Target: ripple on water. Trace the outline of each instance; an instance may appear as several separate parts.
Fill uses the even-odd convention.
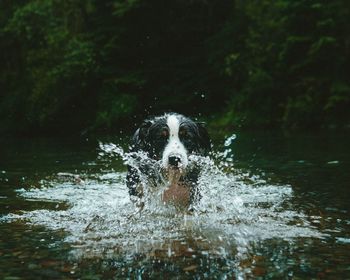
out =
[[[9,214],[1,219],[5,221],[22,220],[31,225],[40,225],[52,230],[63,230],[67,233],[64,241],[72,245],[72,257],[77,258],[101,257],[109,254],[130,255],[137,253],[146,253],[151,255],[159,249],[165,251],[167,257],[179,254],[179,244],[185,245],[187,254],[199,250],[204,254],[216,254],[224,257],[234,250],[237,257],[243,257],[247,253],[252,242],[275,238],[289,240],[299,237],[312,237],[321,238],[325,236],[310,224],[310,217],[294,209],[290,202],[293,195],[292,187],[285,185],[276,185],[261,178],[230,167],[231,172],[223,172],[223,168],[227,169],[228,164],[217,164],[207,158],[192,157],[191,160],[201,164],[203,172],[200,177],[199,186],[202,198],[194,207],[194,211],[190,213],[178,210],[160,203],[146,205],[141,213],[130,200],[126,186],[124,172],[111,172],[76,176],[62,173],[42,181],[40,188],[18,189],[18,195],[28,200],[49,201],[58,204],[56,210],[46,210],[24,211],[20,214]],[[119,147],[111,144],[102,147],[101,156],[118,154],[130,165],[131,159]],[[65,209],[58,206],[65,203]],[[217,157],[222,161],[222,153]]]

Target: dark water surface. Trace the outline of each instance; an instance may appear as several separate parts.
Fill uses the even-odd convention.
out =
[[[133,206],[130,202],[124,184],[125,168],[119,158],[106,160],[100,153],[97,140],[57,139],[1,139],[0,145],[0,279],[150,279],[230,279],[235,278],[288,279],[350,279],[350,134],[342,132],[284,134],[275,132],[237,134],[237,138],[231,144],[223,145],[225,137],[216,136],[217,150],[232,149],[234,170],[222,168],[223,174],[214,173],[203,179],[203,201],[197,213],[188,215],[167,209],[158,209],[139,216],[133,215]],[[104,142],[122,142],[117,139],[104,139]],[[231,165],[231,157],[223,159]]]

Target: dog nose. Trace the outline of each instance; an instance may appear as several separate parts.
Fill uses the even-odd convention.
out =
[[[169,157],[168,161],[170,166],[177,167],[178,167],[181,162],[181,158],[177,156],[169,156]]]

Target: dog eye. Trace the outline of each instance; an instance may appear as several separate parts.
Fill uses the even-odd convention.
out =
[[[166,138],[170,135],[169,134],[168,130],[164,129],[165,130],[162,130],[160,135],[162,138]]]
[[[182,138],[186,138],[190,135],[189,134],[187,130],[180,130],[179,132],[179,136]]]

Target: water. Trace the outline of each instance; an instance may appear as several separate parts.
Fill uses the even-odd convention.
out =
[[[1,141],[0,180],[0,278],[11,279],[81,278],[85,279],[116,278],[146,279],[150,278],[243,279],[248,277],[273,278],[350,278],[350,226],[349,207],[350,157],[348,145],[350,138],[348,134],[308,134],[285,135],[278,133],[245,133],[234,135],[215,135],[215,151],[210,159],[192,158],[203,170],[199,185],[202,197],[191,212],[161,203],[153,191],[142,212],[130,201],[125,184],[125,161],[132,164],[127,154],[123,153],[126,144],[118,139],[102,139],[102,147],[97,140],[51,139],[14,139]]]

